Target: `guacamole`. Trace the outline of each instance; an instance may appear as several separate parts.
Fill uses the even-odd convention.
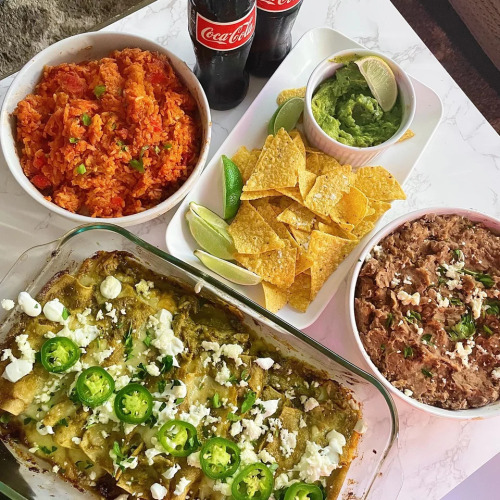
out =
[[[391,111],[384,112],[371,92],[365,79],[354,62],[350,63],[338,70],[333,77],[328,79],[321,84],[312,99],[312,110],[315,119],[324,132],[336,140],[346,145],[358,147],[368,147],[377,145],[386,141],[396,133],[400,126],[402,119],[402,108],[399,96]]]

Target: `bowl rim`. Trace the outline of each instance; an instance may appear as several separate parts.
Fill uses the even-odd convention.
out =
[[[336,52],[322,60],[315,68],[308,79],[306,86],[305,105],[304,110],[308,115],[311,126],[325,139],[337,146],[351,152],[381,152],[397,142],[409,128],[414,118],[416,107],[416,96],[413,84],[409,75],[403,68],[393,60],[380,52],[374,50],[363,48],[353,48],[351,49],[346,49]],[[363,147],[349,146],[338,141],[327,134],[319,125],[313,115],[311,106],[313,94],[320,84],[325,81],[324,74],[333,65],[337,65],[336,71],[345,65],[344,63],[337,63],[333,61],[333,58],[357,54],[365,56],[371,55],[377,56],[384,60],[390,66],[394,66],[399,72],[400,78],[410,90],[409,97],[410,102],[409,113],[406,120],[402,122],[397,132],[387,140],[375,146]],[[313,84],[316,79],[319,79],[319,83]],[[400,86],[398,82],[398,92],[400,92]],[[328,77],[332,77],[334,73]]]
[[[449,214],[463,216],[477,222],[484,222],[487,226],[500,230],[500,221],[494,217],[471,209],[447,207],[432,207],[412,211],[397,218],[387,224],[382,228],[364,245],[352,270],[348,282],[348,287],[346,295],[348,318],[349,325],[359,351],[372,372],[389,391],[415,408],[436,416],[459,420],[484,419],[500,415],[500,400],[478,408],[472,408],[460,410],[452,410],[441,408],[420,402],[411,397],[405,395],[403,391],[395,387],[385,378],[371,359],[362,343],[356,321],[354,304],[355,292],[360,270],[364,263],[367,255],[381,240],[407,222],[413,221],[430,214],[443,215]],[[498,407],[492,410],[484,410],[494,405]]]
[[[9,86],[0,110],[0,123],[9,123],[9,114],[7,108],[12,99],[12,95],[18,87],[33,70],[40,58],[48,52],[55,52],[59,49],[65,49],[82,40],[92,40],[97,44],[100,38],[109,37],[117,37],[129,39],[132,46],[139,48],[142,43],[154,47],[146,50],[155,50],[165,55],[180,78],[191,94],[197,101],[202,128],[202,136],[199,157],[190,175],[177,191],[155,206],[138,213],[114,218],[94,217],[73,213],[45,199],[42,193],[32,185],[22,168],[17,147],[17,141],[12,141],[9,132],[11,127],[0,127],[0,148],[11,173],[17,182],[30,197],[52,212],[79,223],[111,223],[128,226],[148,221],[163,214],[172,208],[184,198],[201,174],[208,157],[211,135],[212,122],[210,109],[206,95],[199,81],[186,63],[172,52],[155,41],[139,35],[107,30],[77,34],[54,43],[50,45],[32,57],[17,73]],[[179,69],[184,65],[192,77],[192,82],[186,82],[185,78],[179,75]],[[206,114],[206,121],[202,118]]]

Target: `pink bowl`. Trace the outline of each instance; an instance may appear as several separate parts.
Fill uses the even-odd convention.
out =
[[[455,208],[428,208],[415,211],[400,217],[389,223],[371,238],[361,252],[357,262],[353,269],[349,281],[347,297],[347,306],[350,325],[358,347],[362,356],[374,374],[388,390],[414,407],[433,415],[457,419],[482,419],[500,415],[500,400],[480,408],[461,410],[448,410],[422,403],[406,395],[390,383],[381,373],[371,359],[364,347],[356,324],[354,302],[356,285],[361,268],[367,255],[381,240],[407,222],[416,220],[428,214],[453,214],[466,217],[475,222],[480,222],[496,233],[500,233],[500,221],[490,216],[467,209]]]

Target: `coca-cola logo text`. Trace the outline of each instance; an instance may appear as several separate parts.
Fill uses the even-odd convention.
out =
[[[233,22],[227,23],[219,23],[206,18],[197,13],[196,22],[196,39],[203,45],[209,48],[220,51],[229,51],[240,47],[250,40],[255,30],[256,12],[255,5],[250,12],[242,18]]]
[[[289,10],[298,4],[303,0],[257,0],[257,6],[259,9],[271,12],[279,12]]]

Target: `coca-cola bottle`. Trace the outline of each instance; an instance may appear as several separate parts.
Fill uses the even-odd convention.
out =
[[[247,64],[247,68],[252,75],[263,77],[270,76],[277,68],[289,52],[292,46],[291,33],[292,28],[302,3],[302,0],[257,0],[257,18],[255,34]]]
[[[250,49],[255,29],[256,7],[255,0],[188,0],[189,31],[194,48],[197,61],[194,71],[205,91],[211,108],[219,110],[226,110],[234,107],[242,101],[248,90],[249,77],[245,66]]]

